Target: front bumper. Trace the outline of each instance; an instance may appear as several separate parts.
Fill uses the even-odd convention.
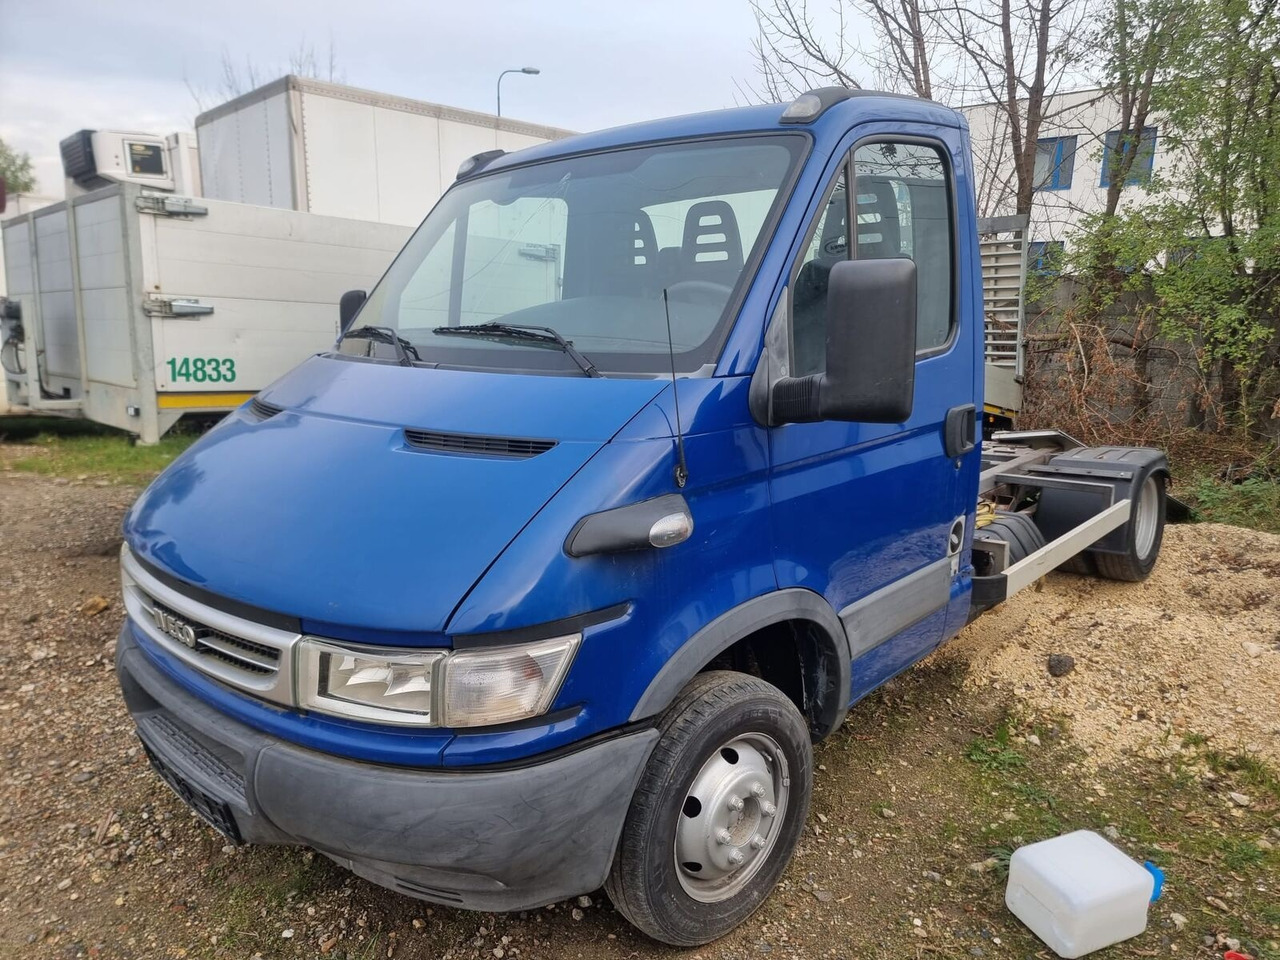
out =
[[[414,897],[465,908],[492,911],[528,909],[597,889],[606,878],[634,788],[658,734],[651,728],[623,734],[568,753],[512,767],[455,772],[401,768],[357,762],[298,747],[236,722],[186,692],[162,673],[137,644],[126,621],[117,645],[117,671],[125,701],[156,770],[197,813],[236,842],[308,845],[373,882]]]

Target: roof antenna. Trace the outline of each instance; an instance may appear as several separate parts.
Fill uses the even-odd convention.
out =
[[[663,300],[666,317],[674,405],[675,409],[676,427],[677,464],[674,470],[674,478],[678,488],[684,488],[688,477],[688,473],[684,447],[676,381],[676,368],[667,288],[663,287]]]

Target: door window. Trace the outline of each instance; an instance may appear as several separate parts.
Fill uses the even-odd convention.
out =
[[[917,265],[917,349],[925,353],[947,343],[952,326],[953,232],[947,169],[940,149],[923,143],[877,142],[860,145],[852,154],[854,193],[851,204],[847,189],[848,171],[842,168],[830,190],[795,273],[791,292],[792,376],[802,377],[825,370],[826,302],[830,269],[839,261],[852,258],[910,257]],[[855,210],[852,248],[849,243],[849,209]]]
[[[943,345],[949,339],[952,320],[952,231],[947,173],[944,160],[939,149],[924,144],[884,142],[865,144],[857,148],[854,155],[857,219],[855,257],[859,259],[898,257],[913,258],[917,268],[917,350],[927,351]]]

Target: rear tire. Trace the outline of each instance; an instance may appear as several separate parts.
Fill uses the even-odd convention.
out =
[[[673,946],[692,947],[713,941],[741,923],[762,904],[787,866],[805,823],[812,787],[812,747],[806,723],[794,704],[775,687],[755,677],[727,670],[701,674],[687,685],[659,719],[660,736],[634,794],[605,890],[618,911],[648,936]]]
[[[1124,528],[1125,553],[1117,554],[1096,552],[1091,555],[1100,576],[1106,579],[1129,582],[1138,582],[1147,578],[1154,567],[1161,547],[1165,522],[1166,478],[1163,473],[1153,473],[1146,478],[1135,494],[1130,520]]]
[[[1087,577],[1098,577],[1098,572],[1092,555],[1087,552],[1083,552],[1071,558],[1056,568],[1059,572],[1066,572]]]
[[[1008,544],[1008,566],[1011,566],[1045,545],[1044,536],[1028,515],[1009,511],[997,511],[995,520],[975,532],[973,539],[1003,541]],[[988,571],[976,570],[980,576],[988,575]]]

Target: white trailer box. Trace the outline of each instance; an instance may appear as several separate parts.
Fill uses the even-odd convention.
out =
[[[134,432],[144,442],[155,442],[184,412],[227,412],[311,354],[329,347],[337,336],[339,296],[348,289],[371,287],[411,232],[403,226],[305,214],[287,210],[155,193],[134,184],[118,184],[9,219],[2,225],[9,300],[19,303],[22,340],[7,339],[2,373],[9,403],[29,410],[78,416]]]
[[[570,131],[289,75],[197,116],[196,127],[204,195],[210,198],[404,225],[417,225],[453,181],[460,163],[478,153],[496,149],[511,151],[570,135]]]

